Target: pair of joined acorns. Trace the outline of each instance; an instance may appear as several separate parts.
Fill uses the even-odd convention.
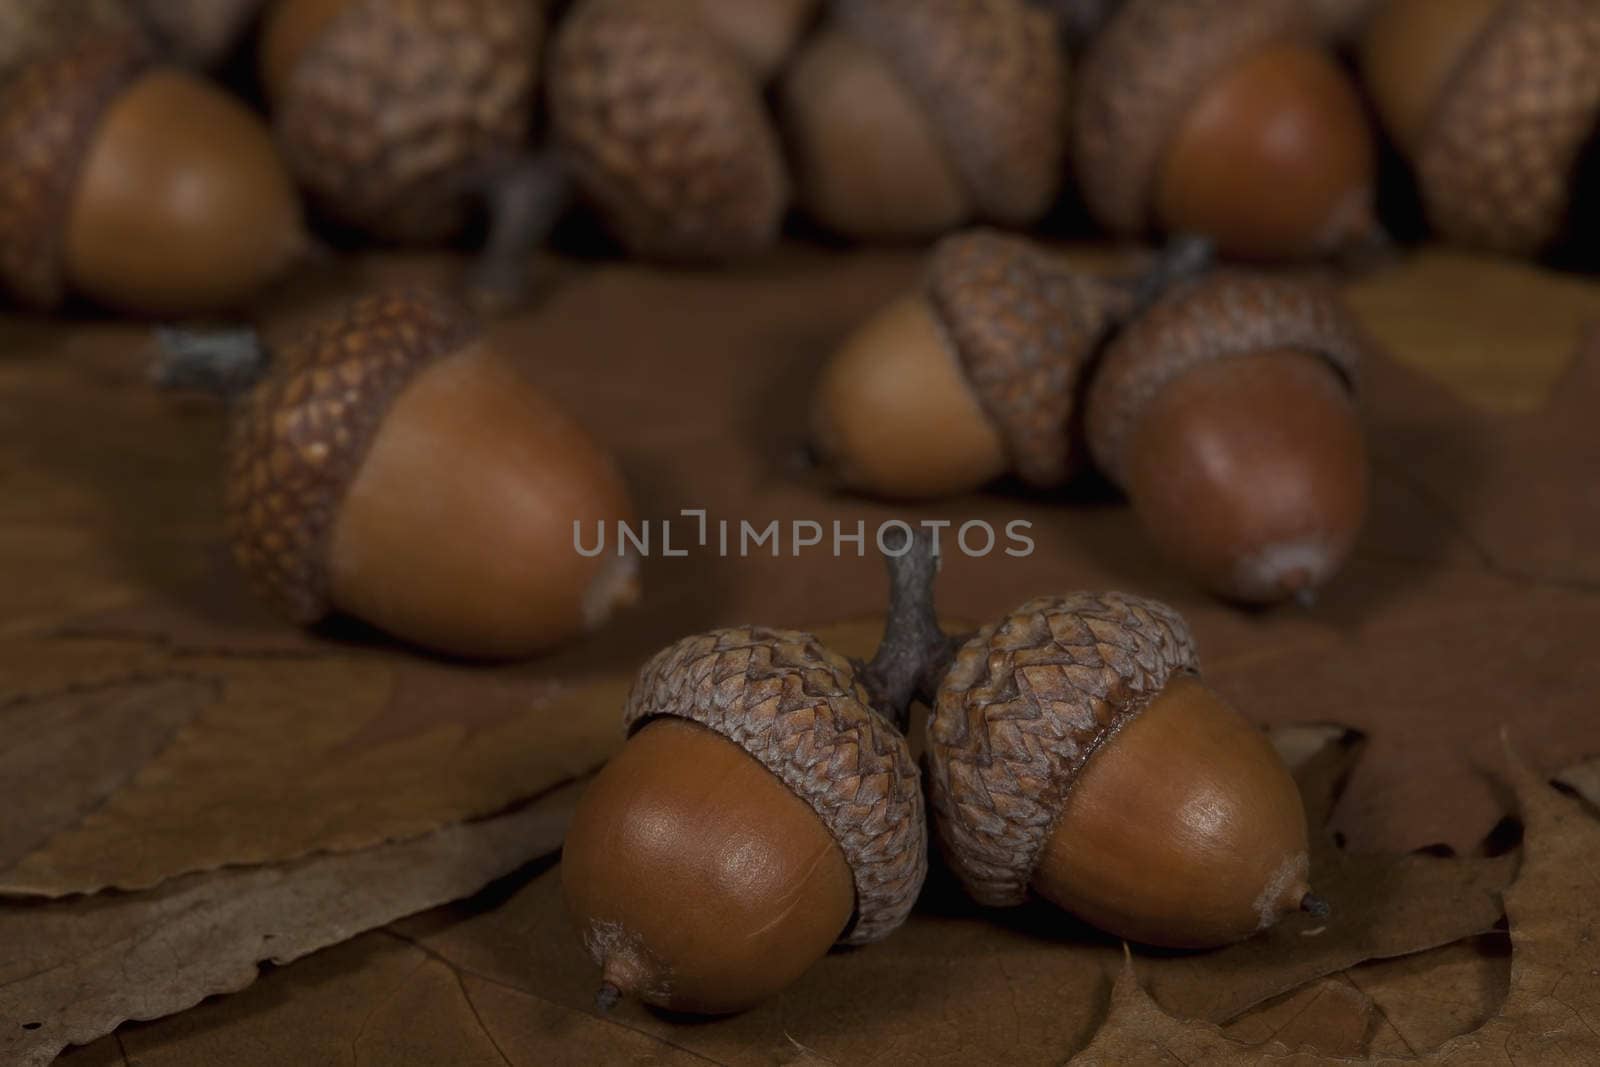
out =
[[[990,906],[1016,905],[1034,893],[1121,937],[1167,947],[1207,947],[1243,940],[1297,909],[1323,914],[1327,904],[1310,892],[1306,817],[1293,779],[1264,736],[1199,681],[1193,641],[1184,619],[1164,604],[1121,593],[1036,598],[964,640],[944,635],[932,610],[932,580],[938,561],[925,537],[890,558],[893,592],[885,639],[870,664],[852,663],[809,633],[752,626],[716,630],[682,639],[646,662],[625,705],[629,741],[584,793],[564,847],[562,873],[567,905],[602,976],[597,1002],[604,1010],[626,995],[668,1009],[709,1014],[740,1011],[780,991],[837,944],[862,944],[885,938],[907,919],[928,872],[923,787],[907,729],[913,699],[928,703],[927,791],[945,861],[975,900]]]

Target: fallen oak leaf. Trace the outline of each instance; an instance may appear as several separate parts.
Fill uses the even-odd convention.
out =
[[[1510,990],[1499,1013],[1474,1032],[1452,1039],[1422,1061],[1441,1064],[1491,1064],[1600,1063],[1600,821],[1578,800],[1549,787],[1507,746],[1509,778],[1515,792],[1525,830],[1522,871],[1505,896],[1512,946]]]
[[[214,687],[201,680],[174,675],[129,677],[80,685],[46,695],[21,697],[0,703],[0,735],[8,739],[0,754],[0,780],[10,808],[0,828],[0,871],[11,866],[60,830],[73,824],[126,784],[142,766],[155,758],[172,740],[174,735],[216,696]]]
[[[485,884],[558,847],[576,802],[580,786],[569,783],[514,811],[493,818],[451,826],[414,840],[343,855],[319,856],[283,866],[233,869],[185,877],[151,892],[0,906],[0,1062],[23,1067],[44,1067],[67,1045],[93,1041],[129,1019],[154,1019],[187,1009],[210,995],[240,991],[257,979],[259,962],[286,963],[398,918],[475,892]]]
[[[484,816],[600,766],[618,744],[616,721],[628,683],[607,677],[578,685],[553,685],[519,671],[494,671],[376,656],[347,656],[295,659],[179,656],[167,661],[217,686],[217,695],[125,783],[0,873],[0,895],[54,897],[112,888],[142,890],[188,873],[233,865],[260,866],[323,852],[346,852],[413,837],[462,819]],[[70,760],[49,788],[66,797],[82,793],[77,781],[93,767]],[[96,743],[90,720],[74,720],[84,727],[76,744],[91,748]]]
[[[1342,976],[1321,979],[1254,1009],[1220,1028],[1223,1035],[1234,1041],[1249,1045],[1278,1044],[1291,1049],[1304,1049],[1335,1057],[1355,1057],[1367,1054],[1383,1019],[1371,998]]]
[[[1383,1019],[1383,1027],[1368,1049],[1371,1055],[1414,1056],[1435,1048],[1454,1037],[1477,1028],[1494,1015],[1508,995],[1511,952],[1509,937],[1498,932],[1406,957],[1368,962],[1345,973],[1342,977],[1369,997]]]

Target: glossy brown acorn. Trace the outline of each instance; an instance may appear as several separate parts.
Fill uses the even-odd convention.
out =
[[[1086,398],[1088,440],[1098,464],[1127,491],[1147,531],[1165,552],[1205,587],[1234,600],[1268,603],[1309,594],[1337,573],[1352,549],[1365,516],[1367,469],[1363,432],[1350,390],[1367,340],[1328,286],[1226,271],[1179,285],[1108,344]]]
[[[1392,0],[1376,10],[1361,41],[1361,69],[1386,128],[1415,166],[1429,220],[1452,240],[1525,256],[1545,251],[1560,237],[1578,194],[1579,159],[1600,131],[1600,8],[1586,0]]]
[[[1085,199],[1097,220],[1118,233],[1137,234],[1153,230],[1207,236],[1224,255],[1267,260],[1328,254],[1372,239],[1376,151],[1358,92],[1319,42],[1322,33],[1303,0],[1127,0],[1088,46],[1077,88],[1074,123],[1074,161]]]
[[[71,47],[26,64],[0,89],[0,281],[15,297],[35,308],[52,309],[73,293],[120,310],[151,316],[181,316],[234,309],[286,269],[307,247],[298,198],[266,130],[244,106],[190,74],[152,64],[134,37],[89,35]]]
[[[488,194],[498,171],[525,148],[533,116],[539,53],[543,38],[542,5],[528,0],[276,0],[265,14],[259,62],[278,137],[292,169],[321,209],[337,220],[387,240],[426,243],[455,237],[472,215],[475,194]]]
[[[821,0],[686,0],[709,30],[743,61],[757,81],[764,84],[773,78],[792,54],[817,13]]]
[[[369,296],[277,353],[234,417],[225,512],[235,557],[258,590],[293,621],[308,625],[335,611],[361,618],[403,639],[447,653],[482,659],[525,656],[595,628],[636,595],[636,559],[609,553],[586,559],[575,549],[574,526],[630,520],[629,496],[614,463],[583,430],[523,376],[508,353],[453,304],[421,290]]]
[[[818,222],[841,235],[871,239],[905,239],[942,233],[973,219],[1021,226],[1037,220],[1053,204],[1061,180],[1065,135],[1065,65],[1050,17],[1019,0],[836,0],[829,19],[789,66],[778,89],[802,207]]]
[[[833,475],[846,488],[892,498],[934,497],[970,491],[1010,471],[1037,487],[1060,485],[1081,461],[1074,421],[1080,375],[1114,326],[1137,307],[1136,286],[1085,274],[1023,239],[981,230],[946,237],[934,250],[921,290],[893,302],[847,338],[824,367],[813,398],[812,443]],[[1163,263],[1155,273],[1181,273],[1189,268],[1187,250]]]
[[[744,1010],[791,983],[836,943],[863,944],[885,937],[903,922],[918,894],[926,871],[925,826],[918,770],[903,737],[877,709],[852,664],[805,633],[745,626],[688,637],[660,652],[642,669],[624,712],[631,738],[583,796],[563,849],[562,880],[569,912],[601,973],[601,1007],[627,996],[674,1010],[713,1014]]]
[[[1192,639],[1182,618],[1164,604],[1115,593],[1034,599],[962,644],[938,692],[929,727],[929,794],[942,851],[963,885],[979,903],[1010,907],[1036,894],[1123,938],[1170,947],[1211,947],[1245,939],[1299,909],[1322,911],[1326,906],[1309,891],[1306,819],[1295,784],[1265,737],[1198,680]]]

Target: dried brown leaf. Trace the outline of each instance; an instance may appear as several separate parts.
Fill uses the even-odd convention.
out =
[[[182,670],[205,685],[208,698],[182,725],[142,748],[143,761],[133,765],[134,751],[119,753],[117,788],[96,791],[105,777],[92,759],[59,761],[23,809],[70,811],[78,818],[49,824],[54,832],[0,874],[0,893],[54,897],[111,887],[142,890],[183,874],[225,866],[270,864],[321,852],[353,851],[422,834],[453,821],[485,815],[596,768],[615,748],[626,681],[618,679],[562,688],[515,671],[477,670],[377,656],[303,658],[181,657]],[[107,740],[92,690],[54,703],[56,749],[92,753]],[[0,777],[9,791],[20,779]],[[92,807],[75,800],[93,793]]]
[[[1600,290],[1589,281],[1522,262],[1432,246],[1412,254],[1404,262],[1359,279],[1345,290],[1347,299],[1377,337],[1397,358],[1447,384],[1459,395],[1485,409],[1526,414],[1543,407],[1589,330],[1600,324]]]
[[[48,1064],[64,1046],[92,1041],[129,1019],[154,1019],[187,1009],[209,995],[240,991],[256,979],[259,962],[285,963],[412,912],[467,895],[560,843],[579,789],[568,784],[518,810],[486,820],[455,825],[413,840],[343,855],[320,856],[284,866],[231,869],[183,878],[150,892],[0,906],[0,1062],[22,1067]]]
[[[1292,1050],[1309,1050],[1331,1056],[1356,1057],[1367,1053],[1381,1021],[1378,1009],[1368,996],[1342,977],[1322,979],[1252,1010],[1220,1029],[1229,1040],[1249,1045],[1277,1044]]]
[[[1510,966],[1510,941],[1503,931],[1411,956],[1367,963],[1348,971],[1343,977],[1369,997],[1383,1019],[1370,1045],[1369,1053],[1376,1056],[1418,1055],[1436,1048],[1449,1039],[1477,1028],[1496,1013],[1508,994]]]

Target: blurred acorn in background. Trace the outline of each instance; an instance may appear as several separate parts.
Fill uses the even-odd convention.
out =
[[[142,33],[155,52],[163,58],[197,67],[213,67],[238,43],[264,0],[0,0],[0,81],[9,69],[26,58],[39,56],[98,32]]]
[[[292,170],[321,210],[338,222],[390,242],[431,243],[455,238],[471,217],[476,197],[490,195],[493,180],[509,161],[524,151],[531,131],[543,24],[542,4],[528,0],[276,0],[265,13],[260,55],[261,78],[273,113],[275,130]]]
[[[1018,227],[1037,221],[1054,203],[1063,177],[1066,113],[1066,64],[1051,17],[1019,0],[833,0],[828,21],[795,58],[779,85],[780,108],[802,207],[824,227],[843,236],[864,239],[906,239],[938,235],[974,219]]]
[[[817,14],[821,0],[680,0],[689,5],[709,30],[742,60],[758,82],[766,83],[775,76],[794,51]]]
[[[1591,0],[1391,0],[1377,10],[1361,41],[1361,69],[1389,133],[1415,168],[1429,221],[1444,237],[1512,255],[1536,255],[1563,239],[1578,196],[1580,162],[1600,133],[1600,7]]]
[[[138,37],[89,34],[70,47],[23,65],[0,89],[0,281],[20,301],[39,310],[54,309],[73,293],[139,316],[182,316],[235,309],[280,274],[308,248],[298,197],[264,124],[240,103],[195,75],[154,63]]]
[[[1127,0],[1090,44],[1080,68],[1074,117],[1074,162],[1085,200],[1096,220],[1118,234],[1137,235],[1154,231],[1202,235],[1214,239],[1222,255],[1262,260],[1323,256],[1371,244],[1379,235],[1373,213],[1376,161],[1372,135],[1358,91],[1321,43],[1322,32],[1302,0]]]

